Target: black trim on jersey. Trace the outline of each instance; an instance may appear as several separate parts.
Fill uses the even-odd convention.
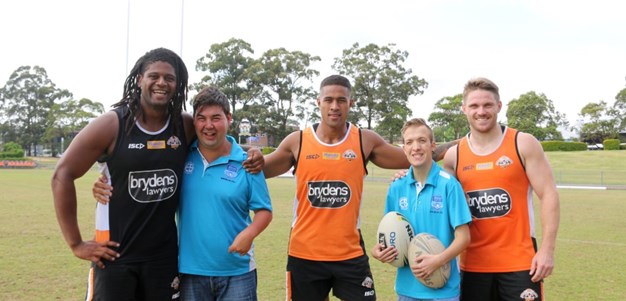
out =
[[[518,136],[520,133],[520,131],[518,130],[515,135],[515,145],[516,153],[520,162],[521,165],[525,172],[525,164],[522,158],[518,145]]]
[[[292,165],[293,165],[294,169],[292,174],[295,175],[297,168],[302,147],[302,140],[303,130],[299,130],[299,140],[298,153],[295,160]],[[294,160],[293,157],[292,160]]]
[[[363,166],[366,173],[368,176],[367,161],[365,157],[363,148],[362,135],[361,128],[357,127],[359,136],[360,151],[361,153]]]

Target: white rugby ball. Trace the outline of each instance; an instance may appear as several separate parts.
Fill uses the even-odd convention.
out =
[[[428,233],[420,233],[415,235],[410,242],[408,249],[408,260],[411,267],[417,265],[416,258],[423,254],[438,254],[444,251],[445,247],[437,237]],[[449,279],[451,267],[449,262],[448,262],[432,273],[429,277],[423,278],[416,278],[424,285],[431,288],[440,288],[444,286]]]
[[[397,252],[397,256],[390,264],[396,267],[401,267],[408,264],[407,253],[409,244],[413,235],[413,230],[408,220],[400,213],[395,211],[390,211],[381,220],[379,224],[377,233],[378,237],[377,238],[378,242],[383,244],[386,248],[392,246],[396,248]]]

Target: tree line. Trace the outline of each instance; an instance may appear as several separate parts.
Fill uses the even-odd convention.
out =
[[[190,90],[197,91],[208,85],[219,87],[229,98],[234,119],[230,134],[238,138],[239,122],[245,118],[252,123],[251,133],[267,134],[271,145],[277,145],[285,136],[304,123],[313,123],[321,120],[315,102],[317,90],[312,83],[320,74],[313,66],[321,57],[301,51],[290,51],[284,48],[269,49],[256,58],[252,46],[244,40],[233,38],[224,42],[211,45],[207,53],[196,61],[195,69],[203,74],[199,82],[190,84]],[[59,88],[49,79],[44,68],[37,66],[23,66],[15,70],[0,91],[0,139],[5,142],[16,142],[26,150],[29,156],[37,156],[37,145],[44,145],[55,153],[61,151],[60,143],[63,139],[67,144],[91,119],[105,112],[104,106],[99,102],[84,98],[77,101],[69,90]],[[413,115],[408,103],[410,97],[422,95],[429,83],[405,66],[409,52],[398,49],[395,44],[380,45],[355,43],[333,60],[332,70],[353,80],[353,96],[357,101],[350,114],[349,121],[369,129],[374,129],[390,142],[397,142],[403,122]],[[619,137],[619,132],[626,130],[626,87],[618,93],[613,106],[601,101],[585,105],[579,114],[584,123],[570,126],[564,115],[556,110],[552,101],[543,94],[530,91],[508,102],[506,124],[532,134],[540,140],[563,140],[560,128],[578,131],[581,142],[598,143],[605,139]],[[444,97],[436,102],[433,112],[428,118],[439,141],[455,140],[468,132],[467,120],[461,110],[462,94]]]

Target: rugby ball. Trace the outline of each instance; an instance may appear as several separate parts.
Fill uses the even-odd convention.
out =
[[[416,258],[424,254],[438,254],[444,251],[445,247],[437,237],[428,233],[419,233],[412,238],[409,245],[407,258],[411,267],[417,265]],[[417,278],[421,283],[428,287],[436,289],[444,286],[449,278],[451,270],[450,263],[448,262],[435,271],[427,278]]]
[[[395,259],[388,263],[396,267],[401,267],[408,264],[407,253],[409,244],[413,235],[413,230],[408,220],[400,213],[395,211],[390,211],[380,221],[377,232],[378,237],[377,238],[378,242],[383,244],[385,248],[391,246],[395,247],[397,251],[397,255]]]

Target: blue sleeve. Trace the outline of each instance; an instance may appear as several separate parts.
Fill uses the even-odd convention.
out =
[[[385,206],[384,214],[385,214],[391,211],[398,211],[397,204],[397,191],[399,184],[401,180],[397,180],[393,182],[389,186],[386,199]]]
[[[251,174],[246,172],[250,185],[250,190],[249,209],[253,211],[260,210],[265,210],[272,211],[271,201],[265,177],[262,171],[256,174]]]
[[[453,229],[461,225],[466,224],[471,222],[471,215],[463,189],[459,182],[453,177],[447,184],[447,197],[449,201],[449,207],[450,224]]]

